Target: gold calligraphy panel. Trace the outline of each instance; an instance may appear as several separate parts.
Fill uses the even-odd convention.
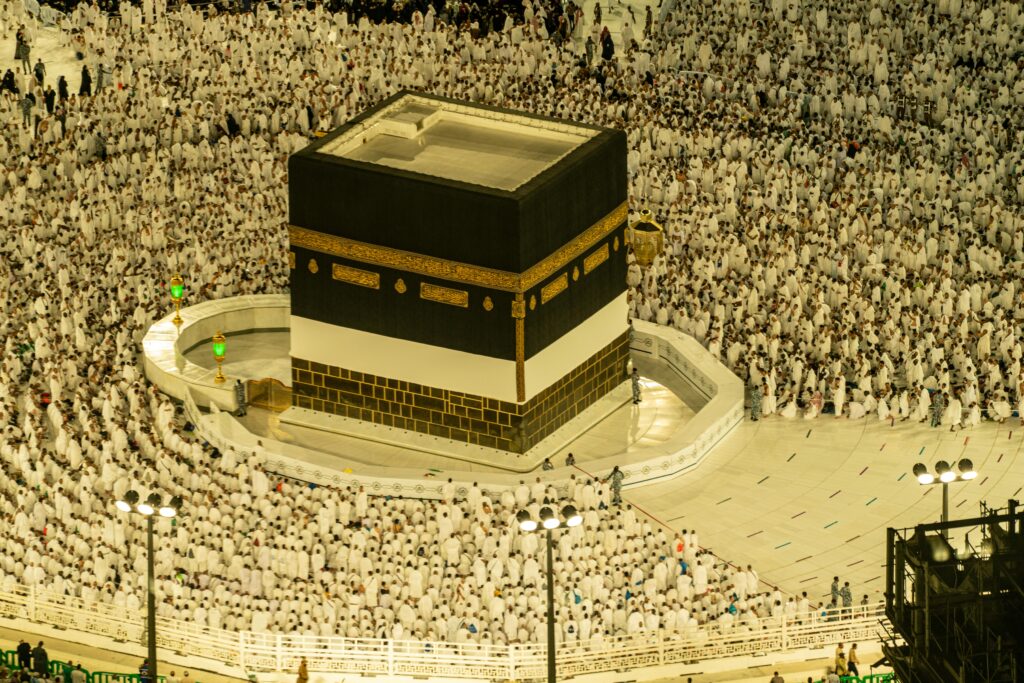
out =
[[[420,286],[420,296],[422,299],[466,308],[469,304],[469,292],[462,290],[454,289],[429,283],[422,282]]]
[[[363,270],[340,264],[334,263],[332,267],[332,279],[356,285],[373,289],[380,289],[380,277],[379,273]]]
[[[609,253],[608,244],[604,243],[601,247],[587,255],[583,262],[583,268],[584,274],[588,274],[604,262],[609,258]]]
[[[568,277],[567,273],[563,273],[554,280],[543,287],[541,291],[541,303],[544,304],[548,302],[556,296],[564,291],[568,288]]]

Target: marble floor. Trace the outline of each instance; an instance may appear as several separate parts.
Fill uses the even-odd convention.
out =
[[[229,378],[254,379],[274,378],[287,385],[291,385],[291,375],[289,351],[290,337],[289,332],[257,332],[231,335],[227,339],[227,353],[222,366],[223,373]],[[184,358],[203,368],[214,368],[216,364],[213,358],[210,344],[203,343],[187,351]]]
[[[767,583],[781,587],[787,593],[806,591],[812,600],[825,600],[834,575],[849,581],[858,602],[863,594],[880,601],[884,587],[886,527],[908,528],[920,523],[940,520],[942,486],[920,486],[910,471],[917,461],[932,467],[938,459],[953,463],[967,456],[980,474],[976,480],[949,485],[951,519],[977,517],[981,500],[993,507],[1004,507],[1008,499],[1019,497],[1024,485],[1024,428],[1015,422],[1002,425],[987,423],[972,430],[957,432],[906,423],[893,426],[873,420],[848,421],[829,417],[810,421],[787,421],[776,417],[743,423],[715,448],[696,471],[675,480],[627,491],[626,499],[672,530],[697,528],[702,543],[737,565],[753,564]],[[975,546],[980,540],[979,530],[968,531]],[[964,547],[964,535],[950,539],[958,547]]]
[[[81,82],[81,70],[83,63],[77,59],[73,50],[68,46],[65,35],[55,27],[43,27],[29,17],[24,17],[18,22],[0,25],[0,75],[9,68],[21,78],[21,65],[13,59],[15,43],[15,34],[19,25],[23,23],[29,31],[31,48],[30,59],[33,66],[38,58],[43,61],[46,70],[46,83],[56,86],[57,79],[62,75],[66,78],[71,93],[77,93]],[[21,0],[15,0],[14,4],[21,8]]]

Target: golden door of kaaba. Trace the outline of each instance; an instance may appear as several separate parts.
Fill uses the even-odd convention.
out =
[[[276,412],[282,412],[291,406],[291,389],[278,380],[271,378],[266,378],[258,380],[247,380],[247,387],[248,405],[269,410]]]

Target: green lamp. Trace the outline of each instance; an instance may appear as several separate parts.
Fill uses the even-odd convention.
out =
[[[212,338],[212,345],[213,355],[217,365],[217,373],[214,379],[215,383],[220,384],[226,382],[226,377],[223,375],[221,365],[225,357],[226,349],[226,338],[219,330]]]
[[[184,282],[179,274],[175,274],[170,281],[170,293],[172,301],[175,306],[175,316],[172,322],[174,323],[176,327],[180,327],[182,320],[180,316],[180,306],[183,298],[184,286]]]

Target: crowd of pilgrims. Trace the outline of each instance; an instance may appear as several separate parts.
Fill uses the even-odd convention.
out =
[[[4,589],[18,584],[138,610],[145,591],[144,532],[137,518],[116,514],[110,502],[131,488],[183,495],[186,503],[176,527],[163,522],[157,560],[161,614],[227,629],[501,643],[543,641],[538,537],[518,532],[513,512],[557,495],[542,483],[493,496],[474,488],[463,498],[446,486],[444,501],[368,497],[365,491],[305,486],[264,473],[258,460],[214,451],[185,432],[178,408],[144,380],[137,364],[140,337],[168,308],[167,276],[179,271],[186,276],[188,302],[288,288],[286,158],[309,140],[404,87],[627,130],[631,205],[651,208],[666,228],[666,248],[649,269],[630,268],[632,314],[690,332],[755,387],[765,413],[919,418],[933,401],[946,401],[949,422],[1008,417],[1022,397],[1019,263],[1024,245],[1022,14],[1019,3],[906,0],[837,2],[664,0],[640,29],[625,12],[617,45],[594,15],[580,18],[554,40],[543,8],[526,2],[491,30],[447,24],[432,7],[404,22],[374,22],[316,8],[208,14],[190,8],[122,5],[116,18],[81,3],[62,26],[97,82],[48,97],[34,74],[12,74],[20,93],[35,93],[25,125],[20,94],[0,93],[0,218],[7,232],[0,244],[0,451]],[[694,635],[717,629],[758,629],[810,606],[761,590],[756,572],[732,568],[701,548],[694,533],[674,533],[609,502],[605,484],[578,481],[567,495],[584,512],[585,524],[559,536],[555,569],[561,639],[588,639],[658,628]],[[0,17],[9,35],[25,20],[9,0]]]

